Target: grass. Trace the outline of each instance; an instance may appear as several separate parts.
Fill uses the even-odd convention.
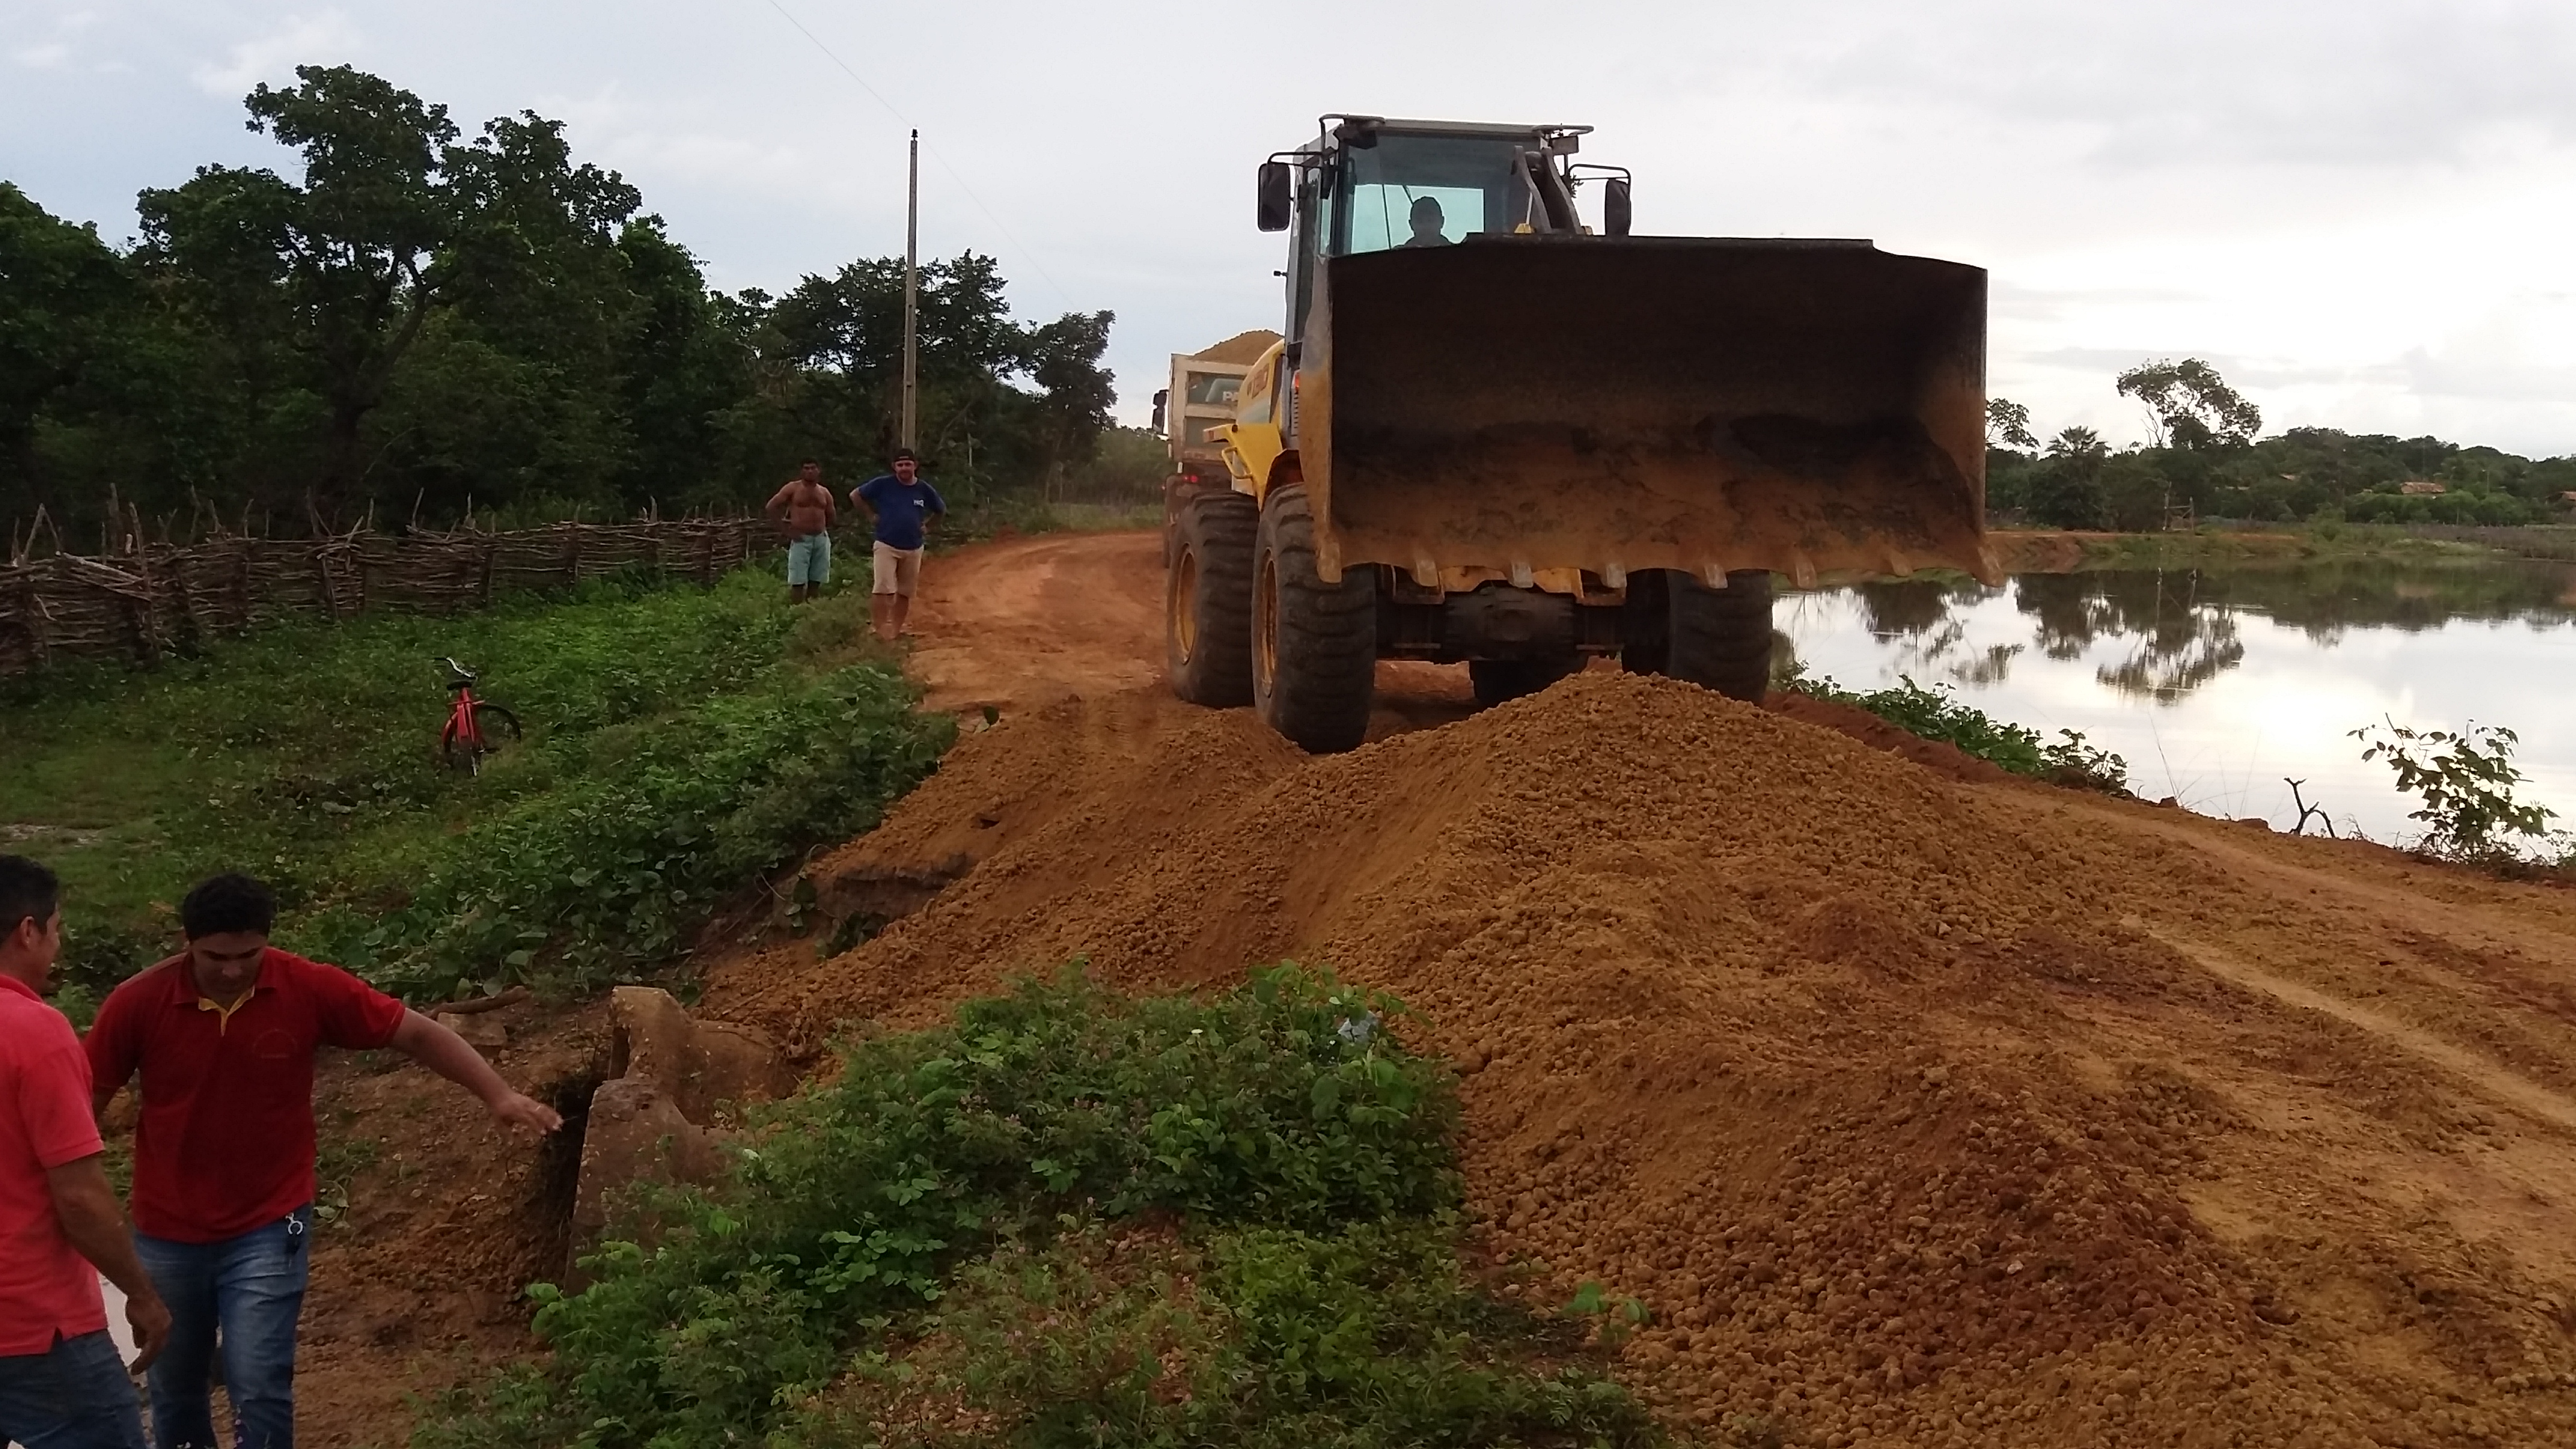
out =
[[[537,979],[578,987],[648,971],[675,958],[712,900],[816,843],[854,834],[932,765],[950,736],[947,721],[912,713],[913,693],[890,661],[850,642],[864,631],[864,585],[792,612],[771,569],[749,568],[708,589],[636,575],[454,618],[379,613],[341,624],[286,622],[148,672],[98,664],[11,681],[0,694],[0,731],[10,742],[12,769],[0,774],[0,818],[20,850],[51,863],[66,880],[65,1008],[80,1018],[106,987],[172,947],[175,902],[193,880],[225,868],[256,873],[280,891],[280,942],[347,963],[420,1000],[506,980]],[[473,779],[443,766],[434,746],[449,701],[431,659],[453,654],[483,673],[482,692],[520,714],[528,735]]]
[[[1386,1027],[1401,1007],[1283,967],[1213,1000],[1117,997],[1073,975],[963,1007],[950,1027],[845,1046],[839,1070],[760,1119],[721,1185],[652,1195],[632,1223],[656,1230],[608,1240],[584,1260],[597,1279],[579,1294],[533,1289],[550,1355],[457,1398],[415,1437],[417,1449],[572,1445],[616,1449],[731,1443],[800,1449],[903,1445],[1650,1446],[1665,1439],[1640,1404],[1603,1376],[1596,1351],[1643,1311],[1534,1312],[1507,1302],[1462,1266],[1455,1082],[1441,1065],[1406,1051]]]

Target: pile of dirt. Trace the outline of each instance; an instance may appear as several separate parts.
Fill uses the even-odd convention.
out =
[[[735,963],[716,976],[707,1005],[812,1051],[854,1017],[916,1027],[1005,979],[1077,959],[1130,990],[1218,984],[1275,959],[1302,959],[1399,995],[1422,1015],[1407,1029],[1464,1071],[1469,1189],[1494,1249],[1542,1262],[1548,1295],[1596,1280],[1655,1313],[1627,1350],[1634,1380],[1677,1417],[1706,1424],[1755,1415],[1817,1445],[2576,1443],[2576,1016],[2559,986],[2576,967],[2576,907],[2559,896],[2071,793],[2004,785],[1670,682],[1591,671],[1534,698],[1325,760],[1299,757],[1242,712],[1208,713],[1144,692],[1038,710],[968,739],[882,828],[817,868],[825,902],[908,872],[934,883],[873,941],[824,962],[805,944]]]

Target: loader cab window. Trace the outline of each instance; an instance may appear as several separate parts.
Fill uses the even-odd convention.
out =
[[[1324,250],[1330,255],[1345,255],[1419,245],[1455,243],[1474,233],[1508,233],[1527,217],[1527,188],[1512,173],[1513,149],[1534,143],[1507,137],[1428,136],[1383,132],[1374,148],[1342,150],[1327,210]]]

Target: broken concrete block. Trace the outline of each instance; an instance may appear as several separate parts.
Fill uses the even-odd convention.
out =
[[[755,1029],[726,1023],[694,1021],[670,994],[651,987],[617,987],[611,1001],[611,1078],[639,1078],[653,1083],[687,1121],[701,1126],[714,1124],[720,1102],[745,1103],[772,1100],[795,1090],[796,1078],[773,1042]]]

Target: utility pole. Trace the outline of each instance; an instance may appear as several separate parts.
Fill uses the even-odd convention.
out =
[[[916,445],[917,262],[919,143],[917,128],[910,133],[910,161],[908,197],[900,431],[900,446],[909,449]]]

